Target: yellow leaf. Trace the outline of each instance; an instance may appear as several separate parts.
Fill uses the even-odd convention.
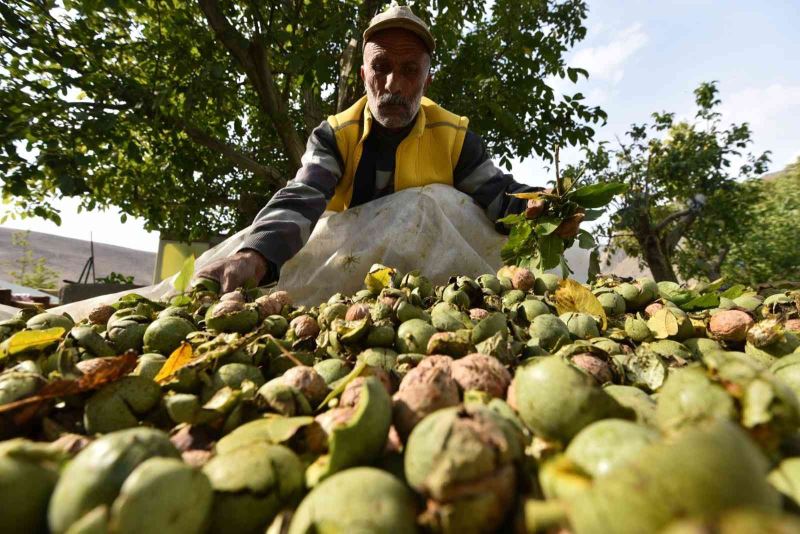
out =
[[[162,384],[168,381],[182,368],[190,363],[195,359],[191,345],[184,341],[169,357],[156,376],[154,380],[158,383]]]
[[[59,341],[63,336],[66,330],[62,327],[54,327],[49,329],[18,332],[0,344],[0,359],[29,350],[39,350]]]
[[[653,315],[647,322],[647,326],[655,335],[656,339],[665,339],[678,333],[679,329],[678,321],[674,313],[665,308],[662,308]]]
[[[542,192],[535,192],[510,193],[509,196],[515,197],[515,198],[527,200],[530,199],[538,199],[543,196]]]
[[[372,293],[377,294],[384,288],[390,286],[393,277],[396,273],[395,269],[378,264],[374,264],[371,268],[364,281],[366,288],[370,290]]]
[[[595,295],[588,289],[576,281],[569,279],[565,279],[559,282],[559,286],[555,293],[556,307],[558,313],[561,314],[569,312],[578,312],[591,314],[599,319],[602,325],[602,329],[606,329],[607,325],[607,318],[603,307]]]

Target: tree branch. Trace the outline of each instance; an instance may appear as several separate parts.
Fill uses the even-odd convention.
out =
[[[662,246],[662,250],[670,257],[677,244],[691,225],[693,224],[700,212],[696,210],[690,210],[688,214],[683,215],[682,221],[665,236],[660,239]]]
[[[237,150],[237,148],[214,137],[208,134],[202,130],[177,118],[171,118],[172,122],[186,133],[193,141],[222,155],[237,166],[248,171],[252,172],[257,176],[268,181],[272,185],[279,187],[285,186],[285,180],[277,170],[271,167],[259,163]]]
[[[216,36],[237,61],[256,90],[261,107],[272,121],[281,140],[291,167],[296,170],[300,167],[304,146],[288,115],[285,101],[281,99],[269,64],[267,51],[261,42],[249,40],[235,28],[231,24],[221,10],[217,0],[198,0],[199,5]]]
[[[688,208],[678,212],[673,213],[666,217],[655,227],[654,232],[659,233],[667,227],[670,223],[691,213],[692,209]]]

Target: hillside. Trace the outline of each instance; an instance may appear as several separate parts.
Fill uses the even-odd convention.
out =
[[[34,257],[46,257],[48,267],[59,273],[59,280],[77,280],[90,254],[90,243],[86,241],[30,231],[29,240]],[[152,281],[153,272],[156,254],[118,246],[94,243],[96,277],[101,277],[113,272],[134,276],[134,283],[149,285]],[[15,270],[14,261],[21,255],[21,249],[12,245],[12,235],[20,230],[5,228],[0,228],[0,279],[13,280],[9,272]]]

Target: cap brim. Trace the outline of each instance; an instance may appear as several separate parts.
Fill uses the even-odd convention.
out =
[[[377,23],[365,30],[363,37],[364,46],[375,33],[393,28],[398,28],[413,32],[421,39],[431,54],[435,49],[435,43],[431,34],[418,24],[410,20],[401,18],[392,18]]]

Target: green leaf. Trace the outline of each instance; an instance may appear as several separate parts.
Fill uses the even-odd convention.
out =
[[[598,219],[605,213],[605,209],[587,209],[584,213],[584,217],[583,222],[589,222],[594,221]]]
[[[182,293],[186,291],[191,281],[194,271],[195,257],[192,253],[184,262],[182,267],[178,275],[173,282],[173,286],[177,292]]]
[[[681,309],[685,311],[689,311],[713,308],[719,305],[719,296],[712,293],[708,293],[699,296],[680,306]]]
[[[544,271],[557,267],[560,263],[560,259],[564,249],[564,244],[562,240],[556,236],[550,235],[540,237],[538,243],[540,263],[539,270]]]
[[[737,298],[743,295],[747,289],[744,285],[737,284],[732,286],[720,294],[720,298],[727,298],[732,300]]]
[[[606,183],[600,183],[584,186],[567,195],[568,199],[573,201],[585,208],[599,208],[608,204],[615,195],[623,193],[627,190],[628,186],[626,184],[617,182],[608,182]]]
[[[596,244],[594,237],[587,231],[583,229],[579,231],[578,238],[578,243],[580,248],[587,250],[591,250],[595,248]]]
[[[497,220],[498,223],[501,223],[509,226],[512,225],[524,222],[526,220],[523,214],[512,214]]]
[[[542,236],[550,235],[557,229],[559,225],[562,221],[562,219],[557,217],[551,216],[544,216],[536,219],[534,224],[536,233]]]

